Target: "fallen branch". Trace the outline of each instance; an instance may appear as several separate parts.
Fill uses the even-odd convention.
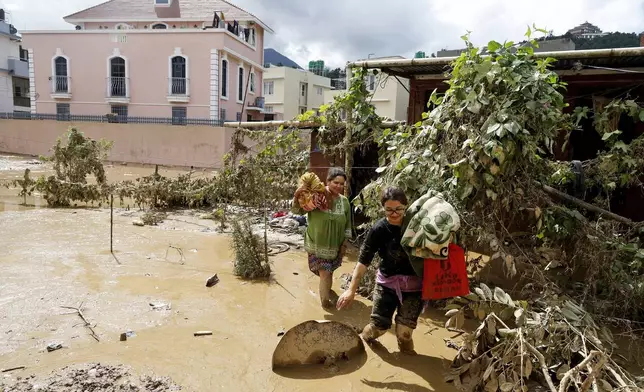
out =
[[[559,387],[558,392],[566,392],[572,377],[588,366],[589,366],[592,361],[599,358],[598,364],[594,370],[594,372],[601,368],[606,361],[606,356],[602,352],[593,350],[583,361],[573,368],[567,371],[561,381]],[[592,374],[588,376],[590,380],[594,379],[594,375]]]
[[[550,376],[546,361],[544,356],[532,345],[528,341],[523,341],[523,343],[528,350],[538,359],[544,378],[551,392],[558,392]],[[489,314],[494,317],[497,321],[509,331],[514,331],[515,334],[517,330],[511,330],[505,322],[494,313]]]
[[[546,185],[536,182],[545,192],[551,196],[557,197],[576,205],[577,206],[596,213],[603,215],[612,220],[620,222],[629,225],[634,225],[635,223],[629,219],[606,210],[588,203],[582,200],[572,196]]]
[[[83,321],[84,322],[84,326],[88,328],[91,332],[91,336],[98,342],[100,342],[100,340],[98,336],[91,325],[87,320],[84,315],[82,311],[82,307],[83,303],[82,303],[77,307],[75,307],[61,306],[61,308],[74,310]]]

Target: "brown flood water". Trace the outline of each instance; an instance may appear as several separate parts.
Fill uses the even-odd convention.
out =
[[[272,353],[280,339],[277,334],[307,320],[336,320],[361,328],[369,319],[371,302],[360,297],[347,312],[321,310],[317,296],[318,278],[308,271],[305,253],[295,250],[273,257],[274,278],[271,283],[245,283],[232,275],[232,255],[228,236],[202,230],[215,227],[214,222],[201,220],[189,215],[174,216],[157,227],[134,227],[131,222],[136,211],[114,208],[114,258],[109,251],[109,209],[50,209],[38,196],[29,198],[26,203],[35,207],[22,207],[16,190],[0,189],[0,369],[26,365],[26,370],[0,374],[5,380],[30,374],[45,374],[67,365],[94,362],[129,365],[139,372],[168,376],[189,391],[328,391],[398,390],[403,391],[452,391],[452,387],[443,382],[443,371],[456,352],[445,346],[444,339],[454,339],[453,334],[440,327],[445,318],[440,314],[424,314],[414,336],[418,357],[399,356],[395,337],[391,332],[381,338],[384,349],[367,348],[367,359],[342,365],[337,373],[320,366],[280,376],[271,370]],[[115,181],[149,174],[154,169],[117,165],[108,168],[108,179]],[[0,181],[22,176],[24,159],[0,157]],[[76,313],[60,306],[79,306],[82,302],[86,317],[98,334],[101,342],[95,342]],[[341,293],[339,276],[354,269],[355,261],[348,261],[335,274],[334,291]],[[215,287],[205,288],[205,281],[216,272],[221,280]],[[50,342],[62,342],[64,349],[48,353],[45,349]],[[49,169],[43,165],[30,166],[34,177]],[[171,304],[170,310],[153,310],[149,303]],[[120,343],[119,334],[133,330],[137,335]],[[193,333],[200,330],[214,331],[212,336],[194,338]],[[169,245],[183,249],[186,262],[181,265],[179,253]],[[180,170],[161,170],[163,175],[177,175]]]

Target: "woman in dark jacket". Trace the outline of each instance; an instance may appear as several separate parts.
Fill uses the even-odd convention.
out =
[[[381,201],[386,217],[376,222],[369,231],[361,249],[359,259],[353,273],[350,287],[338,298],[337,309],[343,309],[353,301],[360,281],[377,252],[382,260],[377,273],[373,297],[373,308],[370,322],[360,334],[366,342],[372,342],[387,331],[392,325],[392,318],[395,311],[396,335],[401,352],[411,354],[415,353],[412,337],[412,333],[423,308],[422,293],[422,278],[416,275],[409,258],[401,245],[403,219],[408,202],[405,194],[400,188],[388,187],[382,194]]]

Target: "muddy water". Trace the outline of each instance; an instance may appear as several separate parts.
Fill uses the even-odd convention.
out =
[[[305,254],[295,250],[273,257],[274,280],[270,283],[246,283],[233,277],[229,237],[206,230],[215,224],[188,216],[176,217],[156,227],[134,227],[131,212],[115,208],[114,257],[109,251],[109,211],[102,209],[59,209],[20,207],[21,199],[2,188],[0,198],[0,368],[26,366],[27,370],[12,372],[1,377],[16,377],[34,373],[43,374],[66,365],[93,362],[131,365],[141,373],[154,373],[172,378],[188,390],[197,391],[237,390],[242,391],[366,391],[383,389],[409,391],[448,391],[452,388],[442,382],[443,370],[455,353],[446,347],[443,338],[452,338],[452,334],[434,325],[431,320],[443,321],[440,315],[424,315],[415,334],[418,357],[399,357],[394,334],[389,333],[382,337],[383,349],[367,348],[367,359],[341,368],[339,372],[318,368],[278,375],[270,370],[272,353],[279,340],[278,333],[308,319],[335,320],[361,327],[368,321],[372,303],[362,299],[355,301],[351,310],[326,312],[320,308],[317,296],[318,279],[308,271]],[[149,174],[153,169],[115,166],[108,169],[108,178],[115,180]],[[82,305],[84,315],[98,334],[100,342],[95,341],[74,310],[62,308]],[[336,275],[334,289],[339,293],[339,275],[353,268],[354,262],[347,262]],[[0,170],[0,180],[23,175],[19,170]],[[205,288],[206,279],[217,272],[221,282],[212,288]],[[63,349],[49,353],[44,349],[50,341],[63,343]],[[199,330],[213,330],[213,336],[194,338],[193,333]],[[137,335],[120,343],[119,334],[133,330]],[[170,309],[154,310],[149,303],[170,304]],[[37,196],[27,200],[33,206],[44,205]],[[47,166],[34,165],[33,171],[47,171]],[[182,249],[184,260],[174,247]],[[164,176],[179,173],[166,171]]]

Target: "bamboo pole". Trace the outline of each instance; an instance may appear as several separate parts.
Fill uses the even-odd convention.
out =
[[[113,255],[113,195],[110,195],[110,251]]]
[[[222,125],[227,128],[244,128],[249,129],[272,128],[276,128],[280,126],[304,129],[318,128],[324,124],[318,122],[308,121],[299,122],[301,121],[291,121],[277,120],[275,121],[270,121],[234,122],[226,122]],[[406,124],[406,121],[392,121],[388,120],[381,123],[382,127],[393,127]]]

